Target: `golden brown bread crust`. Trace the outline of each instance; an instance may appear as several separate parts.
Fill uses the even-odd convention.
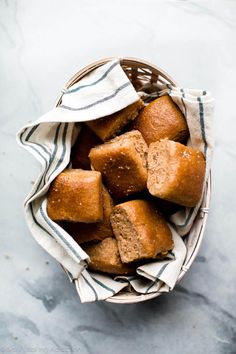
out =
[[[108,237],[114,237],[110,222],[110,217],[113,207],[113,201],[111,197],[105,187],[103,185],[102,189],[102,193],[103,215],[103,221],[96,223],[64,223],[63,227],[75,240],[79,244],[91,241],[97,240],[102,240]]]
[[[98,137],[104,141],[106,141],[112,138],[120,133],[126,124],[135,119],[141,109],[144,105],[143,101],[140,98],[139,100],[123,109],[115,113],[105,117],[93,121],[85,122],[89,127]]]
[[[135,273],[135,268],[122,263],[119,253],[116,239],[112,238],[107,238],[102,241],[96,244],[84,245],[83,246],[84,251],[89,255],[91,261],[88,266],[91,270],[95,271],[104,272],[112,274],[131,274]]]
[[[88,223],[101,221],[103,218],[102,197],[101,188],[102,190],[101,176],[100,172],[92,171],[86,171],[74,169],[68,169],[59,174],[51,184],[48,194],[47,205],[47,213],[50,218],[55,221],[61,221],[84,222]]]
[[[149,104],[143,109],[135,120],[133,128],[139,130],[143,136],[144,139],[148,145],[153,142],[166,138],[176,141],[185,142],[189,134],[187,124],[185,118],[182,113],[178,107],[169,96],[163,96],[156,99]]]
[[[118,205],[114,207],[110,218],[113,231],[117,240],[120,255],[122,262],[127,263],[148,258],[155,258],[159,253],[167,251],[173,248],[172,234],[165,220],[153,205],[152,203],[142,200],[133,200]]]
[[[155,196],[184,206],[191,207],[196,206],[200,199],[203,187],[205,172],[205,159],[202,152],[176,142],[167,140],[162,140],[162,141],[150,144],[148,154],[148,175],[147,186],[150,193]]]
[[[142,190],[146,189],[147,174],[146,165],[147,146],[141,135],[141,133],[137,131],[131,131],[115,138],[108,142],[91,149],[89,156],[92,165],[94,169],[102,173],[103,181],[114,198],[121,198]]]
[[[90,170],[90,161],[88,157],[90,150],[95,146],[101,143],[101,141],[86,125],[82,125],[81,130],[75,143],[71,151],[71,156],[72,168],[76,169],[81,168],[85,170]]]

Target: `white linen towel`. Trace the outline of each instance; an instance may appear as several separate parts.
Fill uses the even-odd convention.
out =
[[[113,60],[93,71],[67,90],[63,90],[64,94],[60,105],[47,113],[33,123],[26,126],[17,133],[17,142],[26,149],[40,162],[42,169],[31,191],[24,202],[25,217],[29,228],[36,241],[68,271],[73,279],[78,279],[78,291],[82,302],[102,300],[112,296],[129,285],[137,292],[143,294],[147,293],[168,291],[173,289],[181,269],[186,253],[186,247],[180,235],[185,235],[191,227],[198,210],[200,204],[195,208],[188,208],[183,212],[174,214],[171,219],[171,228],[174,244],[170,259],[158,261],[141,266],[137,269],[137,275],[130,277],[115,277],[94,273],[87,270],[88,256],[66,231],[48,217],[46,209],[46,194],[50,184],[57,175],[66,168],[69,162],[73,131],[75,127],[75,122],[81,122],[96,119],[116,112],[138,100],[139,96],[124,72],[118,60]],[[169,86],[161,94],[168,93],[185,114],[190,131],[190,142],[192,146],[201,149],[206,156],[207,166],[206,180],[209,173],[213,144],[212,146],[211,120],[213,112],[213,101],[210,94],[204,91],[185,90]]]

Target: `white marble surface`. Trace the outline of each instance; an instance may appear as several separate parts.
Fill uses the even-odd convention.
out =
[[[42,353],[119,354],[123,353],[202,354],[236,354],[236,240],[235,236],[236,224],[235,212],[236,208],[235,188],[236,168],[235,128],[236,26],[236,1],[222,0],[203,1],[109,0],[50,0],[0,0],[0,98],[1,122],[0,131],[1,181],[0,302],[0,352],[31,353]],[[37,245],[27,230],[22,213],[22,202],[38,172],[39,167],[32,157],[15,144],[15,133],[24,124],[35,119],[52,107],[63,84],[76,70],[97,59],[112,55],[141,57],[167,70],[184,87],[201,88],[211,90],[216,99],[215,130],[216,143],[213,170],[213,184],[212,207],[203,243],[199,255],[187,275],[173,293],[145,303],[125,306],[100,303],[81,305],[75,290],[58,264]]]

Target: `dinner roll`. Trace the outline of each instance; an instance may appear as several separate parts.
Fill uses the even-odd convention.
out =
[[[169,96],[163,96],[156,99],[147,105],[140,113],[134,122],[133,128],[140,131],[144,139],[148,145],[161,139],[166,138],[176,141],[185,142],[189,134],[188,127],[184,116],[178,107]]]
[[[169,250],[173,248],[172,234],[165,220],[152,203],[142,200],[132,200],[115,206],[111,215],[111,223],[115,237],[117,239],[119,251],[122,262],[127,263],[149,258],[155,258],[158,254]]]
[[[200,199],[202,194],[205,172],[205,159],[202,152],[176,142],[165,139],[161,141],[150,144],[148,154],[148,175],[147,186],[150,193],[155,196],[184,206],[191,207],[196,206]]]
[[[89,156],[92,166],[96,171],[100,171],[104,182],[112,196],[116,198],[121,198],[145,189],[147,180],[146,158],[147,154],[147,146],[139,131],[132,131],[121,135],[101,145],[95,147],[91,149]]]
[[[104,141],[106,141],[114,137],[120,133],[125,126],[127,124],[131,121],[135,119],[138,114],[140,110],[144,105],[143,101],[140,98],[139,100],[119,111],[108,116],[91,121],[85,123],[89,126],[89,127],[98,137]]]
[[[114,274],[132,274],[136,272],[134,266],[130,266],[122,263],[119,253],[116,239],[112,238],[107,238],[102,241],[96,244],[92,244],[84,245],[83,246],[84,251],[89,255],[91,261],[88,266],[90,270],[95,271],[104,272]]]
[[[78,244],[81,244],[89,241],[100,240],[104,239],[108,237],[114,237],[110,222],[110,217],[113,207],[113,201],[111,197],[105,187],[103,185],[102,190],[102,194],[103,216],[103,221],[96,223],[70,223],[68,222],[63,225],[64,229],[73,237]]]
[[[103,219],[102,196],[102,192],[101,173],[94,171],[86,171],[75,169],[68,169],[60,173],[51,184],[48,192],[47,203],[47,213],[50,218],[55,221],[61,221],[84,222],[88,223],[101,221]]]

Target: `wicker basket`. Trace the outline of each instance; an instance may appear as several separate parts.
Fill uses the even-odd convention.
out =
[[[207,219],[210,201],[211,191],[211,176],[210,174],[208,180],[206,183],[204,195],[201,207],[189,233],[185,238],[185,242],[187,249],[186,257],[177,281],[178,283],[190,267],[194,260],[199,250],[202,241]],[[120,61],[122,67],[136,89],[138,89],[146,84],[166,84],[168,83],[177,87],[177,83],[166,73],[161,69],[152,64],[142,60],[134,58],[130,58],[121,58]],[[162,294],[159,293],[147,294],[143,295],[132,292],[124,291],[106,300],[109,302],[123,304],[135,303],[152,299]],[[86,67],[78,72],[69,80],[65,86],[66,89],[70,87],[81,79],[87,74],[98,67],[116,58],[105,58],[94,63]],[[61,94],[56,104],[58,106],[61,102],[62,95]],[[78,283],[75,279],[75,285],[78,289]],[[69,275],[68,275],[71,281],[72,281]]]

